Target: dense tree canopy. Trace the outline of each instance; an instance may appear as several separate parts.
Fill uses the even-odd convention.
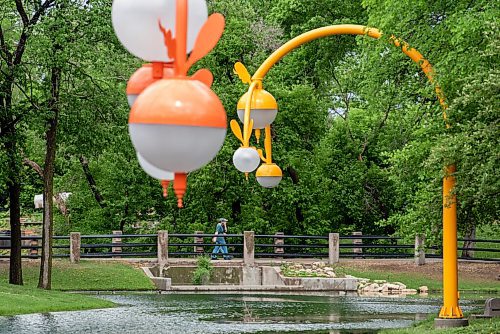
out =
[[[232,166],[232,155],[239,143],[230,132],[217,157],[204,168],[190,174],[184,209],[178,209],[172,195],[164,200],[159,184],[140,169],[128,135],[127,121],[128,107],[125,92],[126,80],[142,63],[123,49],[113,33],[110,16],[111,0],[103,1],[54,1],[59,4],[45,14],[27,42],[24,61],[15,72],[12,109],[2,106],[2,132],[8,119],[16,119],[21,186],[21,208],[24,215],[33,211],[32,196],[43,191],[43,184],[33,165],[44,167],[46,122],[53,111],[45,106],[50,96],[50,75],[55,63],[60,70],[59,112],[53,193],[71,192],[66,212],[56,212],[55,232],[59,234],[71,231],[104,232],[119,229],[130,231],[135,227],[154,230],[161,228],[176,232],[211,231],[216,218],[224,216],[230,219],[232,232],[251,230],[261,233],[325,234],[332,231],[395,234],[410,238],[417,232],[426,232],[429,237],[438,238],[441,219],[441,181],[445,164],[455,162],[457,167],[460,228],[465,232],[477,226],[498,224],[500,206],[499,147],[499,62],[498,3],[491,1],[470,1],[390,0],[386,1],[208,0],[210,12],[221,12],[226,18],[226,30],[216,48],[192,69],[209,68],[216,77],[213,88],[223,102],[229,119],[236,119],[236,103],[247,88],[232,71],[234,63],[241,60],[252,74],[275,49],[288,40],[311,29],[333,24],[352,23],[377,27],[384,32],[384,38],[376,41],[367,37],[337,36],[314,41],[295,50],[274,67],[264,81],[264,88],[275,96],[280,110],[273,127],[273,159],[284,170],[284,177],[278,189],[262,189],[251,174],[248,181]],[[420,69],[387,39],[392,35],[398,36],[420,51],[435,67],[437,78],[447,97],[450,128],[446,129],[434,89]],[[9,1],[1,1],[0,17],[2,44],[10,45],[22,32],[21,18]],[[0,210],[8,208],[9,152],[4,134],[0,132]],[[10,72],[4,47],[0,64],[2,81]],[[36,9],[36,1],[23,1],[30,8]],[[36,164],[20,165],[23,158]]]

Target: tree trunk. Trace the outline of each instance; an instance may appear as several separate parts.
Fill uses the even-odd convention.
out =
[[[11,248],[10,253],[9,284],[23,285],[22,271],[21,252],[22,243],[21,238],[20,207],[20,197],[21,185],[19,179],[20,170],[17,158],[17,136],[15,125],[14,118],[11,114],[12,98],[12,89],[14,78],[10,75],[5,77],[5,80],[2,86],[4,94],[2,101],[2,114],[0,118],[4,124],[9,123],[8,127],[3,129],[6,140],[5,146],[8,162],[8,174],[7,184],[9,195],[10,226],[11,230]]]
[[[470,248],[474,248],[475,246],[475,242],[473,241],[465,241],[463,246],[464,250],[462,252],[462,257],[473,258],[474,256],[474,250],[467,249]],[[470,225],[467,229],[465,236],[465,239],[475,239],[476,237],[476,226],[474,225]]]
[[[17,162],[15,128],[10,128],[11,132],[6,143],[7,153],[9,160],[9,167],[10,173],[8,182],[9,200],[11,235],[10,265],[9,274],[9,284],[23,285],[22,271],[21,252],[22,243],[21,238],[20,207],[20,184],[18,177],[19,166]]]
[[[59,99],[59,88],[61,72],[60,68],[52,68],[51,77],[51,99],[49,103],[49,107],[52,112],[52,117],[47,121],[48,127],[46,134],[46,154],[44,168],[44,191],[43,196],[44,206],[43,221],[42,244],[42,250],[40,272],[38,287],[44,289],[51,290],[52,251],[53,231],[53,187],[54,167],[56,152],[56,140],[59,109],[58,103]]]
[[[81,155],[79,159],[80,162],[88,184],[93,194],[96,201],[102,209],[106,208],[106,204],[104,201],[104,199],[100,193],[100,192],[94,179],[89,167],[89,163],[87,158],[85,156]]]

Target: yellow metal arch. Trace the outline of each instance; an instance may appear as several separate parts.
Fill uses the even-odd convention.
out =
[[[463,318],[463,314],[458,304],[458,274],[457,251],[457,230],[456,197],[453,192],[456,180],[453,175],[456,170],[454,165],[446,166],[446,175],[443,180],[443,300],[443,305],[439,314],[439,318]],[[262,80],[268,72],[277,62],[294,49],[310,41],[331,35],[365,35],[377,39],[383,35],[378,29],[359,25],[344,24],[324,27],[312,30],[296,37],[289,41],[279,48],[266,59],[251,78],[251,83],[248,91],[249,95],[245,110],[243,132],[244,146],[248,147],[252,129],[250,122],[250,110],[253,91],[262,84]],[[440,87],[434,80],[434,72],[430,63],[415,49],[409,47],[407,43],[401,41],[391,36],[390,41],[411,59],[418,64],[429,80],[435,87],[435,91],[443,111],[443,116],[448,128],[446,113],[447,106],[444,95]],[[266,128],[265,146],[268,156],[271,157],[271,136],[268,128]]]

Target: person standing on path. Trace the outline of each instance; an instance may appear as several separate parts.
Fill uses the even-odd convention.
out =
[[[216,226],[216,230],[215,234],[217,235],[213,237],[213,238],[216,243],[216,245],[211,255],[211,260],[215,260],[217,259],[217,255],[220,251],[222,253],[225,260],[229,260],[233,257],[229,255],[228,256],[228,251],[224,235],[227,233],[227,224],[228,220],[224,218],[219,218]]]

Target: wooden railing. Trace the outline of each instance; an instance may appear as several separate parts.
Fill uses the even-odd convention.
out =
[[[338,262],[339,258],[415,258],[415,262],[420,265],[425,263],[425,258],[441,258],[441,246],[426,246],[423,238],[416,236],[414,244],[402,243],[403,239],[398,237],[362,235],[358,233],[348,236],[340,236],[337,232],[324,236],[287,235],[281,233],[270,235],[256,235],[251,231],[243,234],[226,234],[225,238],[230,256],[251,261],[255,258],[312,258],[327,259],[331,263]],[[113,234],[91,235],[82,235],[78,233],[72,233],[68,236],[55,236],[53,248],[54,257],[70,257],[72,261],[77,261],[81,258],[124,258],[128,257],[143,258],[157,257],[159,261],[166,261],[169,257],[176,258],[192,257],[211,253],[215,244],[211,241],[213,234],[194,233],[190,234],[169,233],[161,230],[156,234],[123,234],[116,230]],[[472,241],[476,246],[486,242],[491,246],[470,248],[458,247],[458,251],[467,249],[475,252],[475,258],[459,257],[463,259],[500,262],[500,240],[471,239],[458,239],[459,242]],[[22,236],[23,258],[40,258],[41,236]],[[10,235],[0,235],[0,258],[8,258],[10,250]]]

